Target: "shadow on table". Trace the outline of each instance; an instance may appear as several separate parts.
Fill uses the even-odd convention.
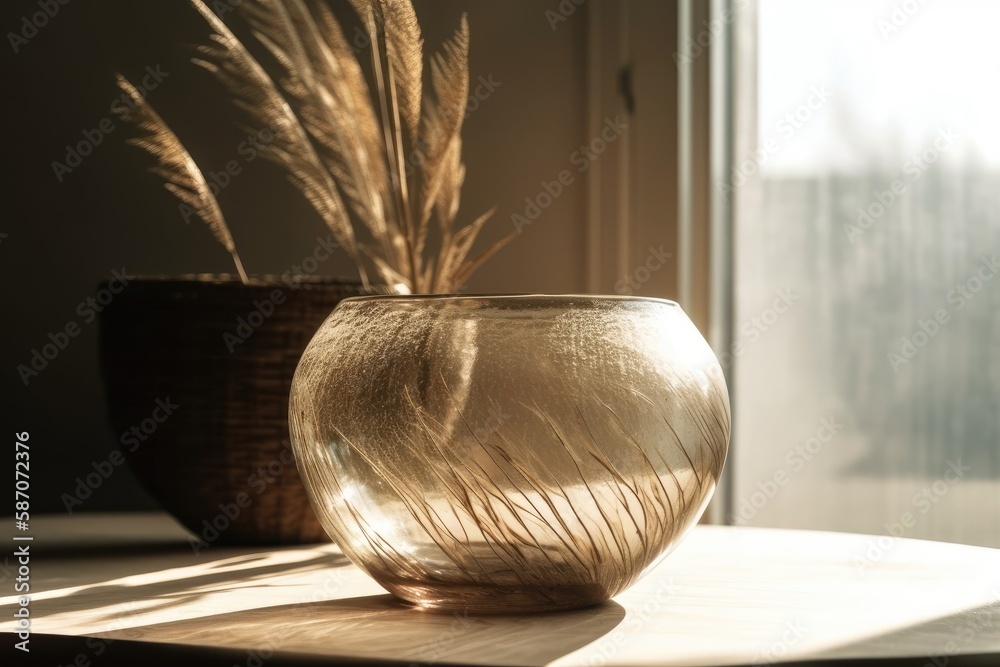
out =
[[[233,665],[279,665],[283,667],[328,667],[332,665],[399,667],[405,664],[395,660],[382,660],[330,655],[321,656],[279,651],[270,656],[235,648],[161,644],[128,640],[116,640],[112,643],[90,637],[32,634],[31,653],[39,663],[44,662],[54,665],[87,664],[75,661],[95,655],[95,647],[100,646],[102,651],[98,660],[102,667],[134,667],[138,665],[182,665],[186,667],[215,667]],[[0,656],[23,660],[23,654],[12,648],[12,642],[8,642],[0,652]],[[435,667],[460,667],[455,663],[435,663]],[[12,638],[0,633],[3,640]]]
[[[331,570],[349,566],[347,558],[323,544],[310,549],[304,558],[292,561],[282,557],[282,550],[250,551],[233,554],[231,550],[218,552],[221,557],[201,563],[192,563],[190,547],[185,545],[182,551],[165,550],[161,547],[151,551],[148,557],[123,559],[121,567],[114,572],[115,579],[108,579],[108,572],[104,572],[92,582],[81,584],[77,581],[62,595],[58,588],[52,591],[59,605],[51,610],[36,607],[34,618],[41,619],[54,614],[74,613],[89,616],[93,621],[112,624],[128,614],[121,611],[106,611],[118,605],[142,602],[142,614],[158,613],[171,608],[190,604],[210,594],[232,590],[265,589],[275,584],[263,581],[279,575],[292,575],[322,570]],[[302,546],[287,549],[288,554],[303,554]]]
[[[612,601],[587,609],[526,615],[474,616],[423,611],[404,604],[388,594],[263,608],[133,628],[131,638],[141,640],[155,637],[157,642],[184,643],[215,643],[222,645],[271,650],[293,645],[297,652],[331,656],[351,656],[364,659],[391,659],[410,664],[451,663],[531,666],[544,665],[587,645],[612,631],[626,617],[624,608]]]
[[[919,665],[959,667],[963,665],[988,665],[992,667],[1000,666],[1000,600],[994,602],[879,634],[837,647],[814,657],[817,665],[836,664],[835,659],[848,660],[866,656],[919,654]],[[926,646],[946,647],[932,654],[925,650]],[[886,665],[894,664],[887,660]]]
[[[193,551],[191,538],[171,534],[162,539],[148,539],[130,541],[127,534],[109,538],[102,536],[105,541],[92,543],[68,540],[60,543],[58,536],[45,539],[45,561],[54,565],[49,572],[73,565],[70,577],[74,586],[89,586],[107,581],[111,574],[115,579],[164,571],[170,569],[204,566],[208,568],[218,567],[217,563],[230,562],[240,558],[249,561],[262,558],[268,553],[304,549],[330,552],[329,561],[324,561],[324,566],[338,566],[347,562],[332,543],[322,542],[311,545],[264,545],[230,546],[210,545]],[[101,565],[111,562],[115,564],[113,571]]]

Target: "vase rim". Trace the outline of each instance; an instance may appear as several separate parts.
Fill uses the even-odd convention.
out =
[[[651,302],[679,308],[679,304],[674,301],[657,297],[622,295],[583,294],[505,293],[478,293],[474,294],[398,294],[386,295],[382,294],[354,296],[345,299],[340,303],[347,304],[374,301],[416,302],[451,302],[512,303],[530,301],[542,301],[558,303],[584,302],[591,303],[624,302]]]

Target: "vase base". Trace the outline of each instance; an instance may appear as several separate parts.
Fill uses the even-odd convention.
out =
[[[425,610],[443,612],[459,612],[477,615],[534,613],[574,609],[597,605],[609,599],[609,592],[597,585],[545,586],[531,587],[524,586],[514,587],[411,584],[410,584],[397,584],[390,587],[390,592],[406,602]]]

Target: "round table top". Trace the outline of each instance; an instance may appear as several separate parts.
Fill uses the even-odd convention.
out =
[[[1000,665],[1000,550],[882,536],[740,527],[697,526],[671,555],[631,589],[599,607],[560,613],[480,617],[419,611],[398,603],[329,544],[272,548],[191,547],[187,533],[165,514],[80,514],[35,518],[30,536],[31,566],[32,652],[43,651],[58,664],[70,664],[81,654],[102,664],[130,664],[152,650],[191,665],[211,657],[245,664],[274,654],[282,659],[274,664],[354,664],[366,660],[403,664],[536,665],[737,665],[811,661],[834,665],[845,659],[861,659],[857,664],[879,664],[875,659],[896,658],[885,664]],[[6,612],[0,630],[9,634],[16,628]],[[10,588],[0,604],[15,605],[18,599]]]

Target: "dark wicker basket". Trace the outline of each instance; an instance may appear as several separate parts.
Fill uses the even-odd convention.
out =
[[[367,293],[358,282],[301,278],[292,287],[270,276],[246,286],[230,276],[199,275],[170,279],[135,279],[100,314],[100,350],[110,417],[116,433],[122,433],[122,451],[139,481],[163,507],[207,544],[281,544],[315,542],[327,539],[312,511],[291,456],[287,420],[288,393],[298,360],[314,333],[337,304],[346,297]],[[163,408],[167,400],[177,408]]]

